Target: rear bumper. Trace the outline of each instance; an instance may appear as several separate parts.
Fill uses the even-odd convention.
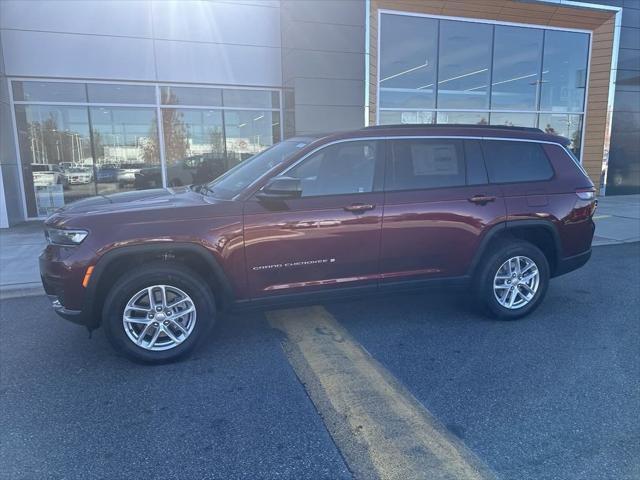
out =
[[[590,258],[592,253],[591,247],[590,249],[580,254],[574,256],[568,257],[563,258],[559,260],[553,275],[555,277],[568,273],[577,269],[585,265]]]

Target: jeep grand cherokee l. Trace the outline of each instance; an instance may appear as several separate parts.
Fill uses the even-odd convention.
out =
[[[246,161],[210,183],[186,187],[127,192],[81,200],[54,213],[45,223],[48,245],[39,259],[43,283],[57,314],[93,329],[102,325],[114,347],[136,360],[151,362],[169,361],[188,353],[207,333],[220,309],[246,304],[279,304],[336,295],[420,287],[434,282],[463,285],[489,315],[510,320],[523,316],[537,308],[548,289],[549,279],[580,267],[589,259],[594,228],[595,188],[567,146],[570,141],[535,129],[479,126],[404,126],[373,127],[318,137],[296,137],[280,143]]]

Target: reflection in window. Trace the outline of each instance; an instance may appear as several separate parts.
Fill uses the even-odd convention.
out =
[[[226,171],[222,114],[221,110],[163,108],[162,112],[166,162],[167,168],[167,185],[172,186],[208,183]]]
[[[279,108],[279,94],[277,91],[257,90],[225,89],[223,92],[223,103],[225,107],[248,108],[265,108],[269,109],[274,108]]]
[[[382,110],[379,115],[379,124],[429,124],[433,123],[434,116],[434,112],[428,111],[398,111]]]
[[[528,110],[537,110],[537,95],[540,78],[543,31],[538,29],[503,26],[495,26],[494,58],[491,104],[491,109]]]
[[[550,30],[545,32],[545,38],[540,110],[553,111],[582,112],[584,108],[584,102],[589,41],[589,36],[583,33],[567,32]]]
[[[154,108],[102,107],[91,107],[90,114],[95,155],[98,186],[98,193],[105,194],[137,188],[162,187],[156,114]],[[152,177],[155,181],[146,181]]]
[[[510,113],[492,112],[490,115],[490,125],[510,126],[531,127],[536,127],[536,114],[531,113]]]
[[[485,124],[530,127],[536,127],[571,138],[572,148],[579,154],[583,119],[589,46],[589,34],[545,29],[430,18],[408,15],[384,13],[380,21],[380,53],[378,95],[378,120],[380,124],[414,123],[419,124]],[[437,83],[437,103],[433,97]]]
[[[193,87],[185,87],[163,86],[161,89],[161,103],[164,105],[182,105],[205,106],[222,106],[222,90],[215,88]]]
[[[239,111],[229,110],[224,112],[224,118],[226,138],[226,147],[228,163],[226,168],[230,168],[272,145],[280,140],[280,121],[278,112],[266,111]]]
[[[447,112],[439,111],[437,114],[437,124],[469,124],[488,125],[489,116],[488,112]]]
[[[491,59],[491,45],[493,26],[485,24],[453,21],[440,21],[440,35],[438,77],[438,108],[457,109],[484,109],[489,107],[489,90]]]
[[[582,115],[568,114],[540,114],[539,119],[539,128],[548,133],[562,136],[568,138],[571,142],[569,146],[573,151],[578,159],[580,157],[582,122]]]
[[[87,88],[88,98],[89,102],[100,103],[122,103],[145,104],[155,104],[156,100],[155,87],[142,85],[108,84],[88,83]]]
[[[340,143],[328,146],[306,159],[283,175],[301,180],[303,197],[314,196],[347,194],[366,193],[372,191],[379,146],[379,141],[354,141]]]
[[[408,16],[384,14],[381,19],[381,31],[384,39],[391,39],[381,43],[380,54],[379,94],[381,107],[430,108],[435,107],[435,92],[437,52],[437,42],[438,20]]]
[[[79,83],[53,82],[23,81],[13,81],[12,85],[14,101],[36,101],[59,102],[86,102],[86,91],[85,84]]]
[[[28,215],[31,217],[48,215],[54,210],[72,201],[85,197],[95,195],[93,160],[89,136],[89,125],[86,107],[72,107],[29,105],[16,105],[16,117]]]

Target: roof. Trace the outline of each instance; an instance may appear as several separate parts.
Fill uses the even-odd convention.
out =
[[[507,138],[542,141],[567,145],[571,142],[567,138],[545,132],[537,128],[492,125],[462,124],[401,124],[399,125],[379,125],[367,127],[358,130],[346,131],[315,137],[324,141],[345,139],[354,137],[421,136],[447,136],[497,138]]]

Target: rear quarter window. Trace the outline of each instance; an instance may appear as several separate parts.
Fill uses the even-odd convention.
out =
[[[483,140],[482,147],[490,183],[504,183],[531,182],[548,180],[553,177],[554,172],[549,160],[541,145],[535,142],[492,140]]]

